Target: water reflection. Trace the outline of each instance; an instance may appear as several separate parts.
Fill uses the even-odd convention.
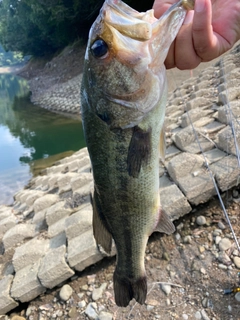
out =
[[[44,109],[35,106],[30,102],[28,85],[25,80],[12,75],[7,74],[5,75],[0,75],[0,195],[0,203],[11,202],[12,195],[20,188],[24,186],[31,176],[29,165],[32,161],[45,158],[70,150],[76,151],[85,145],[81,123],[79,120],[64,117],[60,115],[52,113]]]

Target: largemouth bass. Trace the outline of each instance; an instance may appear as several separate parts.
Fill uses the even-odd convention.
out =
[[[159,155],[163,156],[165,147],[163,127],[167,94],[167,88],[164,62],[170,46],[174,39],[186,15],[186,9],[193,0],[182,0],[175,4],[158,20],[154,16],[153,9],[143,13],[139,13],[120,0],[106,0],[100,12],[89,33],[89,39],[85,56],[85,61],[81,92],[81,110],[85,137],[92,165],[94,181],[94,193],[92,197],[93,213],[93,230],[96,241],[107,253],[111,253],[112,237],[116,245],[117,255],[116,269],[114,273],[114,288],[116,305],[127,306],[134,297],[141,305],[145,302],[147,291],[147,283],[144,262],[145,250],[149,236],[155,231],[164,232],[169,234],[175,231],[174,226],[166,213],[160,209],[159,186]]]

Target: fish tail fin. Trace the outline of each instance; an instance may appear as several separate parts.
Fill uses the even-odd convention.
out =
[[[123,277],[119,276],[117,272],[115,270],[113,279],[114,281],[114,285],[115,301],[118,306],[122,307],[126,307],[133,298],[140,304],[144,304],[147,294],[147,280],[146,276],[140,277],[141,278],[131,280],[126,277]]]

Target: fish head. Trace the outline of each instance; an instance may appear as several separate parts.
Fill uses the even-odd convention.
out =
[[[110,109],[104,111],[108,113],[107,120],[113,126],[118,126],[123,128],[132,127],[141,121],[148,112],[153,109],[156,104],[160,99],[165,87],[165,72],[164,61],[167,55],[169,48],[177,33],[187,12],[179,2],[170,9],[159,19],[155,19],[153,10],[141,13],[133,9],[120,0],[106,0],[96,20],[90,30],[88,42],[85,57],[84,80],[85,86],[87,82],[88,92],[97,104],[95,102],[96,107],[100,113],[106,108],[107,101],[111,103]]]

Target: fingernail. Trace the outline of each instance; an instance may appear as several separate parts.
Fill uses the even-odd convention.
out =
[[[196,0],[195,2],[194,11],[200,13],[204,12],[205,10],[205,5],[206,7],[205,0]]]
[[[185,19],[183,23],[185,25],[189,24],[193,21],[194,11],[192,10],[190,11],[188,11],[186,15]]]

